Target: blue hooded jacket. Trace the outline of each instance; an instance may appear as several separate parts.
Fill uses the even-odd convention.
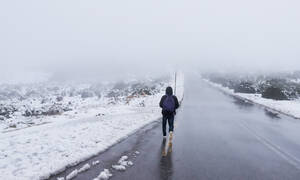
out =
[[[162,108],[163,108],[163,103],[167,96],[172,96],[174,98],[175,106],[175,111],[171,113],[173,114],[172,115],[176,114],[176,108],[177,110],[179,107],[179,103],[177,97],[173,95],[173,91],[172,87],[167,87],[166,90],[166,95],[165,95],[161,98],[159,106]],[[162,114],[165,115],[170,115],[170,112],[166,112],[163,110],[162,109]]]

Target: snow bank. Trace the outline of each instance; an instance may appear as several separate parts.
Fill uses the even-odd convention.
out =
[[[75,170],[70,173],[70,174],[66,176],[66,180],[70,180],[76,177],[78,174],[79,173],[77,169],[75,169]]]
[[[118,164],[116,165],[112,165],[112,171],[116,170],[117,171],[126,171],[126,168],[130,166],[133,166],[134,164],[133,162],[129,160],[129,157],[125,155],[126,156],[123,156],[118,160]],[[103,172],[100,173],[100,175],[96,178],[93,180],[98,180],[102,179],[100,178],[101,173],[102,173],[103,176],[102,177],[103,179],[107,178],[108,180],[111,175],[112,177],[112,173],[104,170]],[[111,174],[110,175],[109,177],[104,175],[107,175],[107,173]]]
[[[98,177],[93,180],[108,180],[112,175],[108,169],[104,169],[99,175]]]
[[[122,156],[118,162],[118,165],[113,165],[112,168],[119,171],[125,171],[127,166],[132,166],[133,164],[133,162],[132,161],[128,161],[128,156]]]
[[[126,167],[122,165],[113,165],[112,168],[119,171],[125,171],[126,169]]]
[[[76,120],[66,120],[62,118],[60,123],[50,124],[30,128],[8,133],[4,133],[0,135],[0,179],[17,179],[17,177],[23,177],[30,180],[39,179],[46,179],[53,173],[57,173],[64,170],[67,166],[76,164],[92,156],[104,151],[112,145],[119,142],[140,128],[160,118],[160,109],[155,107],[141,108],[126,106],[118,106],[119,114],[108,115],[104,117],[96,117],[84,118]],[[157,96],[157,101],[160,99]]]
[[[127,165],[128,156],[122,156],[118,162],[119,164],[123,164]]]
[[[292,117],[295,118],[300,119],[300,100],[286,100],[278,101],[270,99],[266,99],[261,97],[261,94],[252,94],[238,93],[234,93],[234,90],[230,89],[219,84],[217,84],[205,79],[204,81],[217,88],[229,94],[239,98],[244,99],[257,104],[273,110]]]
[[[78,170],[78,173],[81,173],[90,169],[92,167],[88,164],[85,164],[83,167]]]
[[[146,125],[160,119],[161,115],[161,111],[157,104],[164,93],[164,87],[161,91],[154,95],[142,96],[136,98],[132,98],[128,104],[117,103],[104,107],[103,106],[85,109],[81,106],[82,112],[75,114],[56,116],[55,121],[51,123],[10,132],[0,133],[0,179],[19,179],[30,180],[47,179],[53,174],[61,172],[70,166],[75,165],[89,158],[94,155],[96,155],[122,140]],[[178,74],[177,83],[177,95],[179,99],[183,99],[183,74]],[[105,170],[99,175],[98,179],[107,179],[111,176],[110,172]],[[67,179],[71,179],[80,172],[76,171],[68,175]],[[95,116],[100,113],[106,114],[102,116]],[[119,165],[124,165],[126,160]],[[87,165],[82,170],[88,169]],[[127,161],[127,165],[133,164]],[[85,103],[90,107],[90,103]],[[93,165],[100,163],[96,162]]]
[[[74,178],[79,174],[84,172],[90,169],[92,167],[88,164],[86,164],[83,166],[78,170],[76,169],[71,172],[71,173],[66,176],[66,180],[70,180]],[[60,179],[64,179],[64,177],[60,177]]]
[[[95,166],[101,163],[100,162],[100,161],[97,160],[97,161],[92,162],[92,165]]]

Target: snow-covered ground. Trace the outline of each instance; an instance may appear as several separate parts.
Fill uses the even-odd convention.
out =
[[[114,144],[120,141],[136,131],[140,128],[150,123],[158,120],[161,116],[160,109],[158,105],[160,98],[164,93],[164,89],[168,85],[174,86],[174,77],[168,83],[160,83],[160,90],[152,95],[124,97],[117,101],[114,100],[109,102],[102,99],[105,103],[98,103],[101,99],[93,99],[93,97],[85,100],[76,101],[77,105],[76,111],[68,111],[52,116],[46,116],[30,117],[46,123],[37,123],[33,126],[26,125],[26,128],[22,128],[10,127],[9,130],[4,122],[1,128],[0,139],[0,179],[20,179],[25,180],[46,179],[51,175],[62,171],[70,165],[74,165],[93,156],[105,150]],[[183,98],[184,76],[179,72],[177,80],[177,96],[181,99]],[[22,117],[19,113],[13,117]],[[66,96],[67,102],[70,100]],[[18,118],[9,118],[16,120]]]
[[[104,83],[91,82],[87,83],[75,82],[60,82],[50,81],[38,83],[26,84],[0,84],[0,132],[4,132],[13,131],[21,128],[25,128],[47,123],[55,122],[57,118],[62,116],[73,119],[77,117],[85,116],[90,109],[96,109],[99,111],[99,115],[106,115],[110,114],[110,107],[114,107],[118,104],[125,104],[144,106],[143,96],[153,95],[159,93],[168,79],[147,79],[145,80],[134,80],[126,82]]]
[[[300,100],[281,100],[279,101],[270,99],[266,99],[261,97],[261,94],[253,94],[239,93],[235,93],[234,90],[216,83],[210,81],[206,79],[204,79],[204,81],[217,88],[222,90],[222,91],[234,96],[244,99],[263,106],[267,108],[271,109],[295,118],[300,119]]]

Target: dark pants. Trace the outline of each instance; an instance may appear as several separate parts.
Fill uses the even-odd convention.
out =
[[[162,128],[163,132],[163,136],[166,136],[166,126],[168,120],[169,128],[169,132],[174,130],[174,115],[163,115]]]

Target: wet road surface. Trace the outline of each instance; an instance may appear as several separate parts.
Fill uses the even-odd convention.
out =
[[[95,159],[99,159],[102,163],[99,167],[93,168],[85,173],[79,175],[76,179],[92,179],[96,177],[103,168],[110,168],[118,159],[122,155],[129,155],[129,159],[133,161],[134,165],[123,172],[113,171],[112,180],[181,180],[185,179],[192,180],[208,179],[215,180],[242,180],[252,179],[271,180],[296,180],[300,179],[300,121],[289,117],[271,112],[263,108],[226,95],[202,82],[196,78],[187,78],[185,88],[185,97],[182,108],[178,114],[175,121],[175,130],[172,149],[167,154],[167,156],[162,156],[162,150],[166,142],[163,141],[160,123],[148,126],[126,140],[87,162],[91,162]],[[69,169],[68,171],[59,175],[64,175],[73,170]],[[134,151],[140,151],[139,155],[134,155]],[[82,166],[85,162],[77,166]]]

